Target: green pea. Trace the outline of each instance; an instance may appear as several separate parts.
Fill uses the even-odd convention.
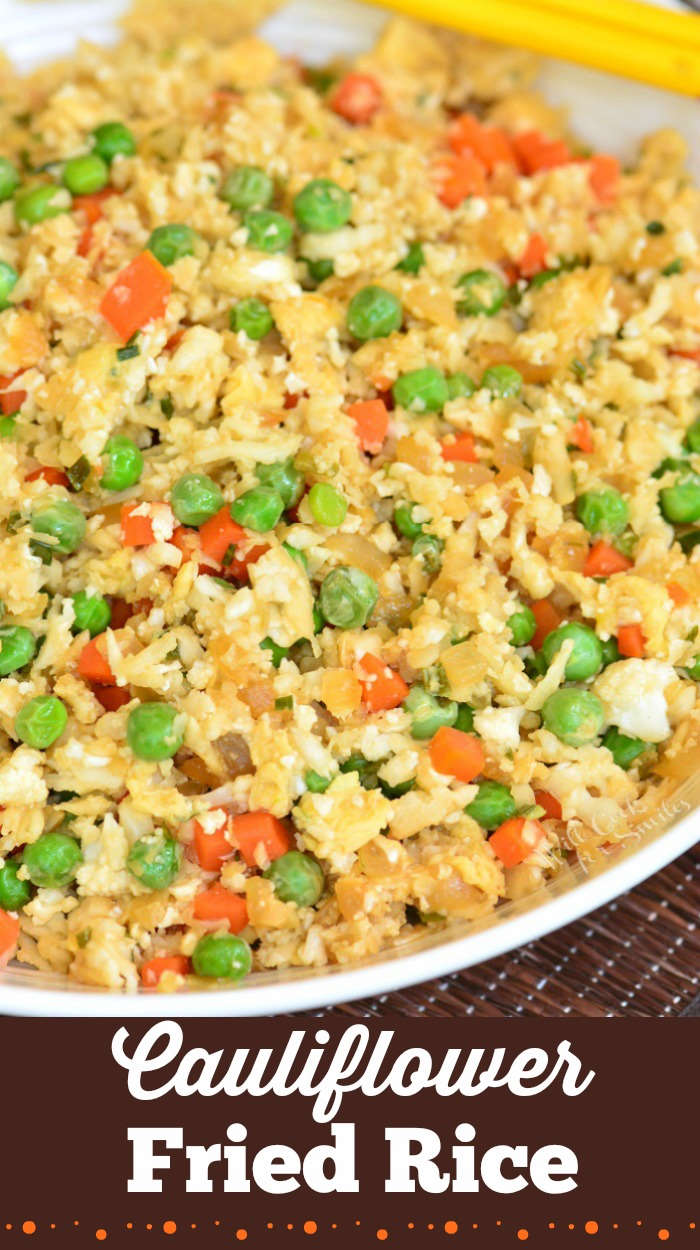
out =
[[[108,440],[102,453],[103,473],[100,479],[101,487],[110,491],[121,492],[136,484],[142,475],[144,464],[143,455],[133,440],[123,435],[112,435]]]
[[[439,728],[446,726],[454,726],[459,714],[458,704],[452,701],[441,700],[430,694],[421,685],[412,687],[402,704],[411,717],[411,736],[418,740],[432,739]]]
[[[307,790],[313,793],[324,793],[331,784],[332,778],[322,776],[314,770],[308,770],[305,774],[304,780]]]
[[[65,887],[72,881],[83,858],[80,843],[73,837],[58,830],[41,835],[37,841],[26,846],[23,853],[23,862],[29,874],[32,884],[39,887],[55,889]]]
[[[517,806],[508,787],[496,781],[487,780],[479,784],[477,797],[465,808],[465,812],[483,828],[487,830],[493,830],[516,814]]]
[[[700,654],[697,654],[692,660],[685,670],[688,677],[695,681],[700,681]]]
[[[29,746],[39,750],[47,749],[59,738],[66,728],[68,717],[66,707],[57,696],[47,695],[36,697],[24,704],[15,717],[14,728],[17,738]]]
[[[421,534],[413,540],[411,555],[420,559],[426,572],[431,575],[437,573],[441,566],[444,547],[444,541],[433,534]]]
[[[203,936],[198,942],[191,957],[195,975],[205,978],[237,982],[243,979],[250,973],[252,966],[252,953],[247,943],[238,936],[224,933],[213,933]]]
[[[3,677],[23,667],[30,662],[36,652],[36,639],[29,629],[22,626],[2,626],[0,630],[0,677]]]
[[[309,569],[307,556],[304,552],[285,541],[282,546],[294,561],[308,574]]]
[[[190,226],[178,223],[171,223],[155,228],[147,241],[146,246],[163,266],[168,267],[183,258],[194,254],[196,240],[198,236]]]
[[[425,258],[423,248],[420,242],[414,240],[409,246],[406,255],[399,261],[395,267],[397,270],[411,274],[416,276],[425,263]]]
[[[533,680],[544,675],[547,670],[547,664],[540,650],[524,657],[524,665],[527,675]]]
[[[79,633],[85,630],[89,631],[91,637],[98,635],[107,628],[111,620],[111,609],[107,600],[99,593],[89,594],[85,590],[81,590],[73,597],[72,602],[74,613],[74,621],[71,627],[74,633]]]
[[[302,473],[295,468],[291,457],[284,460],[267,464],[260,462],[256,464],[255,472],[260,484],[272,489],[282,498],[285,510],[295,505],[301,497],[304,487],[304,478]]]
[[[341,525],[347,514],[348,506],[347,501],[338,489],[327,483],[315,483],[309,492],[308,499],[309,508],[314,519],[318,524],[331,528],[335,528]]]
[[[290,648],[277,644],[272,638],[268,636],[261,641],[260,646],[261,650],[269,651],[272,664],[277,669],[280,665],[282,660],[288,656]]]
[[[484,373],[481,380],[481,388],[489,391],[496,397],[505,399],[517,397],[521,393],[523,379],[521,374],[511,366],[504,364],[490,366]]]
[[[132,846],[127,857],[127,866],[131,873],[146,887],[151,890],[164,890],[175,880],[180,870],[182,857],[181,848],[171,835],[160,829],[137,840]]]
[[[308,182],[295,197],[293,204],[294,213],[299,225],[304,231],[316,233],[327,233],[339,229],[349,221],[352,211],[352,197],[348,192],[332,180],[325,178],[318,178]]]
[[[520,607],[515,613],[511,614],[506,623],[511,632],[512,645],[517,648],[529,644],[536,630],[536,620],[530,608]]]
[[[467,398],[473,395],[477,389],[476,384],[471,377],[461,370],[447,378],[448,397],[450,401],[463,397]]]
[[[460,315],[467,316],[485,315],[493,316],[501,309],[505,301],[507,290],[505,283],[495,272],[483,269],[477,269],[462,275],[457,284],[460,291],[460,297],[457,304],[457,310]]]
[[[328,258],[322,258],[314,260],[304,257],[307,268],[309,277],[317,286],[334,274],[334,263],[332,259]]]
[[[374,580],[361,570],[350,566],[340,565],[327,574],[320,588],[320,605],[323,616],[328,623],[342,629],[352,629],[364,626],[372,614],[379,596],[378,588]]]
[[[313,907],[321,896],[324,886],[324,874],[318,862],[308,854],[293,850],[279,857],[264,871],[263,876],[272,882],[276,895],[284,902],[293,903],[300,907]]]
[[[678,473],[673,485],[662,489],[659,493],[659,500],[662,514],[666,520],[674,524],[691,524],[700,520],[700,476],[689,467]]]
[[[15,860],[6,860],[0,871],[0,909],[9,912],[18,912],[29,900],[31,896],[31,888],[29,882],[18,877],[21,861]]]
[[[184,739],[185,717],[173,707],[165,703],[153,702],[138,705],[130,711],[127,723],[127,741],[134,755],[143,760],[156,761],[172,758],[181,747]]]
[[[117,155],[129,156],[136,153],[136,143],[133,135],[129,128],[119,121],[111,121],[100,124],[92,131],[93,151],[109,165]]]
[[[416,505],[409,502],[401,502],[395,506],[393,517],[395,526],[399,533],[408,538],[415,539],[423,533],[423,523],[415,520],[413,514]]]
[[[69,210],[71,203],[71,198],[68,190],[53,184],[45,184],[20,191],[15,198],[15,217],[18,224],[30,227]]]
[[[388,336],[402,327],[403,311],[400,301],[393,293],[378,285],[369,285],[360,289],[352,299],[348,308],[347,323],[351,335],[357,340],[365,341]]]
[[[591,534],[599,534],[616,535],[621,533],[627,525],[629,513],[628,505],[620,493],[615,489],[606,487],[596,490],[589,490],[577,498],[575,509],[577,518]]]
[[[0,261],[0,312],[9,306],[9,297],[18,280],[19,276],[17,272],[11,265],[4,261]]]
[[[531,290],[540,288],[546,284],[560,276],[564,270],[560,268],[549,268],[541,271],[530,278],[529,283],[529,287]]]
[[[6,158],[0,156],[0,203],[10,199],[20,184],[20,175],[12,163]]]
[[[95,194],[107,185],[109,178],[109,172],[108,165],[100,155],[94,152],[78,156],[66,162],[63,172],[63,184],[72,194],[78,196]]]
[[[243,212],[252,209],[266,209],[274,197],[274,182],[262,168],[252,165],[245,165],[237,168],[225,178],[219,193],[221,199],[225,200],[234,211]]]
[[[197,527],[221,510],[224,505],[223,495],[219,487],[209,476],[199,473],[186,473],[177,480],[172,489],[170,500],[173,511],[177,519],[183,525]]]
[[[616,662],[621,658],[618,646],[615,637],[601,641],[602,666],[606,667],[610,664]]]
[[[377,789],[380,785],[378,774],[381,761],[371,761],[359,752],[355,752],[339,764],[339,769],[342,774],[357,773],[361,784],[367,790]]]
[[[469,733],[473,732],[474,726],[474,709],[469,705],[461,702],[458,706],[458,712],[457,717],[454,723],[454,728],[461,730],[463,732]]]
[[[393,385],[392,392],[395,402],[402,407],[415,413],[440,412],[449,399],[449,388],[444,374],[434,366],[427,366],[402,375]]]
[[[593,741],[599,734],[605,719],[605,713],[601,701],[592,691],[567,688],[555,691],[545,702],[542,711],[544,727],[569,746],[578,747]]]
[[[687,428],[684,443],[691,453],[696,454],[700,454],[700,416]]]
[[[293,236],[293,223],[283,215],[277,212],[269,210],[254,210],[246,213],[244,219],[244,224],[248,232],[247,244],[252,249],[268,253],[277,253],[287,249]]]
[[[606,731],[601,740],[601,745],[610,751],[616,765],[626,770],[630,767],[636,758],[646,750],[647,743],[639,739],[622,734],[616,727],[611,726]]]
[[[237,332],[243,332],[251,341],[258,341],[265,337],[274,327],[274,320],[268,307],[264,302],[256,298],[251,297],[242,300],[231,309],[230,318],[230,328]]]
[[[284,500],[278,492],[271,487],[262,485],[250,489],[236,499],[230,509],[232,518],[240,525],[248,529],[261,533],[270,531],[277,525],[285,509]]]
[[[416,778],[412,777],[403,782],[398,783],[395,785],[391,785],[382,778],[378,778],[381,791],[386,798],[395,799],[400,797],[414,788],[416,783]]]
[[[548,666],[550,666],[563,643],[568,640],[573,642],[573,648],[565,667],[565,678],[569,681],[585,681],[601,670],[603,659],[603,655],[601,643],[594,631],[586,625],[573,622],[558,627],[549,633],[545,638],[542,645],[542,651]]]
[[[84,539],[86,528],[86,520],[79,508],[72,501],[59,499],[36,508],[31,515],[31,528],[35,533],[49,536],[55,540],[50,546],[50,553],[55,554],[70,554],[78,548]]]
[[[10,416],[4,416],[0,417],[0,439],[17,439],[17,423],[16,416],[12,415]]]

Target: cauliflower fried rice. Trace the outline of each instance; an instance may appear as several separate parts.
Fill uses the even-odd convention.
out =
[[[648,137],[629,166],[583,148],[560,115],[532,91],[533,57],[395,19],[358,63],[308,71],[249,33],[266,8],[217,2],[188,17],[185,4],[137,4],[115,49],[81,45],[73,58],[21,79],[4,66],[0,134],[0,956],[110,990],[238,982],[251,971],[352,962],[450,921],[475,919],[623,843],[697,763],[700,735],[697,707],[700,484],[700,198],[684,167],[684,143],[670,130]]]

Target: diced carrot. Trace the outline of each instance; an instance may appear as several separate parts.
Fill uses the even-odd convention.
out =
[[[0,909],[0,968],[4,967],[14,955],[16,948],[20,930],[19,919],[13,914]]]
[[[206,521],[199,529],[199,535],[202,551],[213,559],[220,562],[230,546],[235,546],[243,541],[247,537],[246,531],[232,519],[228,505],[224,505],[217,513]]]
[[[183,326],[178,329],[166,342],[164,350],[168,352],[172,352],[175,351],[182,341],[186,332],[189,327]]]
[[[513,135],[511,141],[523,171],[530,175],[540,171],[552,169],[571,162],[572,158],[569,148],[562,140],[550,140],[539,131],[528,131]]]
[[[545,815],[548,818],[562,820],[562,808],[558,799],[548,791],[536,790],[534,794],[536,804],[544,809]]]
[[[73,211],[81,211],[84,215],[88,225],[94,225],[102,216],[102,208],[105,201],[118,193],[114,187],[107,187],[96,193],[77,196],[73,198],[72,207]]]
[[[437,732],[430,743],[429,750],[430,759],[433,767],[438,773],[450,775],[465,783],[472,781],[483,769],[485,762],[483,746],[479,738],[460,730],[443,726]]]
[[[5,415],[12,415],[18,411],[27,398],[27,393],[24,389],[14,391],[6,391],[0,395],[0,411]]]
[[[193,845],[197,859],[201,867],[206,871],[214,872],[219,870],[223,860],[234,854],[234,848],[227,835],[230,831],[230,816],[224,809],[217,809],[221,821],[213,832],[207,832],[198,820],[194,820],[194,832]]]
[[[121,629],[133,616],[139,614],[148,615],[153,607],[153,600],[145,598],[130,603],[119,597],[112,597],[110,601],[111,613],[111,619],[110,623],[113,630]]]
[[[101,300],[100,313],[110,324],[121,340],[125,341],[149,322],[164,315],[172,285],[172,277],[149,250],[140,254],[121,271]]]
[[[584,453],[591,453],[594,449],[592,427],[585,417],[579,415],[576,421],[569,432],[569,440],[571,444],[577,447]]]
[[[129,547],[135,547],[148,546],[154,543],[155,538],[150,515],[138,510],[143,508],[143,503],[125,503],[121,509],[121,537],[123,545]]]
[[[503,130],[495,127],[485,127],[471,114],[462,114],[451,123],[448,132],[448,142],[453,151],[460,155],[470,151],[484,166],[491,173],[498,164],[515,164],[513,151],[507,135]]]
[[[389,420],[389,415],[384,401],[379,398],[356,402],[347,409],[348,415],[354,420],[359,443],[363,450],[374,453],[379,451],[387,435]]]
[[[600,539],[591,547],[583,567],[584,576],[593,577],[607,577],[619,572],[623,572],[632,567],[633,562],[610,544]]]
[[[441,443],[441,455],[444,460],[450,462],[466,462],[475,463],[479,461],[475,448],[473,434],[469,431],[460,432],[453,440],[446,440]]]
[[[244,550],[237,548],[233,558],[223,565],[223,576],[228,580],[232,580],[236,582],[247,582],[249,578],[249,566],[255,562],[270,549],[267,544],[257,544]],[[288,515],[291,517],[291,509]]]
[[[115,678],[104,653],[105,649],[105,633],[97,636],[85,645],[80,655],[78,663],[78,671],[83,678],[92,683],[109,686],[115,685]]]
[[[155,956],[141,965],[140,974],[142,984],[148,988],[156,987],[164,973],[171,972],[180,976],[186,976],[190,969],[190,960],[183,955]]]
[[[285,825],[276,817],[266,811],[250,811],[233,817],[232,822],[233,839],[248,867],[259,867],[259,856],[272,862],[293,848],[293,839]]]
[[[96,683],[91,685],[93,693],[100,703],[105,711],[110,712],[116,711],[130,701],[132,696],[127,688],[123,687],[104,685],[100,685]]]
[[[691,360],[700,366],[700,348],[690,350],[678,349],[669,349],[669,354],[673,356]]]
[[[382,89],[376,78],[368,74],[350,72],[334,88],[329,98],[329,104],[333,111],[352,124],[365,124],[369,122],[382,105],[383,97]]]
[[[68,488],[70,484],[67,476],[63,471],[51,466],[43,466],[28,474],[25,480],[29,482],[41,479],[48,484],[61,486]]]
[[[400,705],[408,693],[409,687],[397,671],[393,670],[372,654],[366,653],[360,661],[359,666],[361,670],[360,680],[363,688],[363,701],[370,712],[392,709]]]
[[[547,599],[533,602],[530,606],[536,622],[536,630],[531,643],[534,649],[539,649],[547,635],[560,625],[563,618]]]
[[[518,266],[521,276],[525,278],[531,278],[543,271],[546,267],[547,245],[541,234],[535,232],[530,238],[526,247],[518,262]]]
[[[620,163],[616,157],[606,154],[595,154],[590,162],[589,171],[589,183],[598,200],[604,204],[613,202],[619,192],[620,176]]]
[[[245,896],[235,894],[217,882],[204,891],[195,895],[193,902],[193,912],[196,919],[206,922],[217,921],[226,921],[228,930],[233,933],[238,933],[248,925],[248,914]]]
[[[93,236],[93,231],[92,227],[88,225],[82,231],[76,248],[77,254],[83,258],[87,257],[92,246]]]
[[[438,155],[432,165],[431,174],[437,197],[449,208],[455,208],[471,195],[483,196],[487,189],[485,166],[469,151],[459,155],[449,152]]]
[[[667,583],[666,589],[670,597],[676,606],[681,607],[687,605],[691,600],[691,596],[684,586],[674,581]]]
[[[505,822],[495,830],[488,840],[495,854],[506,868],[513,868],[527,858],[535,849],[547,832],[537,821],[516,817]]]
[[[618,627],[617,641],[620,654],[627,658],[641,658],[644,654],[646,641],[640,625],[635,623]]]

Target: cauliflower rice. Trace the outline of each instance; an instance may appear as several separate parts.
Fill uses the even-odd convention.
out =
[[[700,200],[685,170],[683,141],[669,130],[647,138],[630,168],[581,148],[560,115],[532,92],[533,57],[396,19],[358,63],[309,72],[249,32],[268,6],[217,4],[137,4],[116,49],[81,45],[73,58],[21,79],[3,65],[0,182],[0,956],[107,989],[174,988],[202,978],[236,981],[250,970],[355,962],[431,926],[478,917],[539,887],[576,859],[587,864],[623,840],[695,764],[700,738],[697,707],[700,471]]]

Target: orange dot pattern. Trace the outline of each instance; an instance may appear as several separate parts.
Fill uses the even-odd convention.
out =
[[[452,1237],[459,1232],[460,1226],[456,1220],[448,1219],[437,1229]],[[178,1224],[173,1220],[165,1220],[155,1229],[170,1237],[178,1231]],[[16,1229],[29,1237],[37,1232],[38,1226],[34,1220],[26,1219]],[[590,1218],[583,1223],[583,1231],[591,1237],[602,1231],[599,1222]],[[307,1219],[301,1226],[305,1235],[314,1236],[319,1232],[319,1223],[313,1219]],[[436,1226],[433,1222],[417,1226],[414,1221],[407,1221],[403,1227],[411,1231],[421,1227],[428,1231],[436,1231]],[[230,1230],[237,1241],[247,1241],[250,1230],[241,1227]],[[523,1226],[514,1230],[515,1238],[520,1242],[529,1240],[531,1231]],[[391,1239],[390,1230],[380,1226],[375,1231],[376,1240],[383,1242]],[[656,1230],[656,1238],[663,1242],[671,1240],[671,1231],[664,1227]],[[95,1240],[102,1242],[108,1239],[109,1234],[107,1229],[100,1227],[94,1231]],[[212,1220],[213,1227],[226,1230],[220,1219]],[[297,1226],[292,1222],[277,1227],[293,1231]],[[4,1230],[10,1232],[16,1228],[11,1222],[5,1222]],[[155,1227],[151,1222],[139,1227],[152,1232]],[[686,1227],[692,1231],[697,1228],[696,1221],[689,1221]],[[550,1231],[557,1228],[556,1222],[550,1220],[546,1226]],[[133,1230],[135,1226],[130,1220],[122,1226],[127,1230]],[[643,1220],[636,1220],[633,1225],[640,1230],[644,1227]],[[574,1223],[559,1226],[574,1230],[578,1226]],[[620,1223],[612,1223],[609,1227],[613,1230],[620,1230]],[[272,1231],[277,1225],[269,1221],[265,1227]],[[331,1223],[326,1228],[336,1230],[340,1226],[336,1223]],[[74,1220],[71,1225],[76,1229],[80,1227],[80,1220]],[[499,1218],[494,1224],[500,1229],[503,1225],[503,1221]],[[197,1223],[190,1223],[189,1228],[195,1231],[198,1227]],[[354,1228],[360,1228],[361,1220],[354,1220]],[[481,1227],[477,1222],[471,1226],[474,1231]],[[58,1225],[51,1223],[48,1228],[55,1231]]]

